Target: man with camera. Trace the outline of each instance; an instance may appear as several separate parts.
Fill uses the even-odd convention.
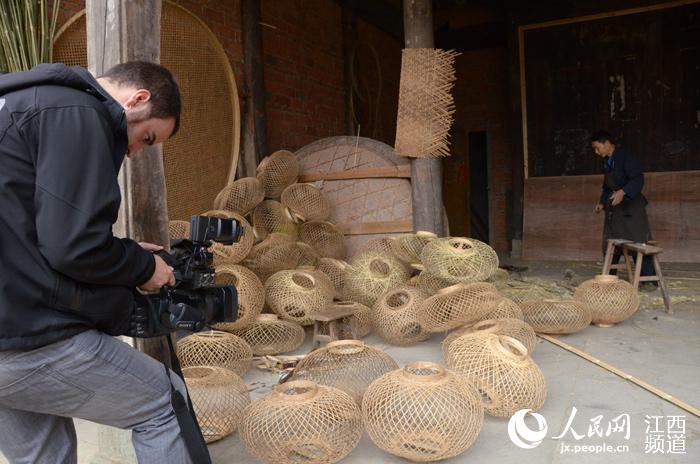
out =
[[[133,431],[132,439],[140,463],[191,463],[171,401],[171,387],[184,392],[184,383],[175,375],[169,375],[162,364],[111,336],[127,333],[134,307],[134,288],[151,291],[176,284],[172,268],[155,253],[161,247],[112,236],[121,198],[117,177],[124,156],[137,157],[142,146],[161,143],[177,131],[180,117],[180,97],[178,85],[166,68],[147,62],[130,62],[116,66],[96,80],[85,70],[57,64],[40,65],[30,71],[0,76],[0,450],[11,463],[77,463],[76,436],[72,416]]]

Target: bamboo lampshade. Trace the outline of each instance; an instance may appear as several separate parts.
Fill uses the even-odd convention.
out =
[[[565,300],[546,299],[539,301],[530,301],[521,303],[524,319],[527,323],[531,325],[536,332],[550,334],[568,334],[577,332],[583,330],[591,323],[592,315],[590,305],[582,301],[569,299]]]
[[[302,183],[297,183],[289,186],[281,193],[281,202],[299,219],[303,221],[323,221],[327,220],[330,214],[330,203],[321,190],[312,184]]]
[[[409,272],[403,263],[393,256],[377,252],[366,252],[354,257],[350,264],[351,268],[346,271],[343,299],[361,303],[371,308],[379,297],[387,291],[408,281],[409,277]]]
[[[322,311],[333,301],[333,285],[321,272],[312,272],[301,270],[284,270],[273,274],[265,283],[266,300],[269,307],[283,319],[303,325],[313,324],[312,313]]]
[[[383,294],[377,301],[372,310],[372,325],[376,333],[381,339],[390,344],[400,346],[411,346],[427,339],[432,335],[421,325],[419,313],[426,296],[419,288],[407,285],[403,285],[390,290]]]
[[[493,285],[486,283],[481,282],[472,284],[462,283],[439,290],[435,295],[431,296],[424,301],[419,312],[419,320],[424,329],[430,332],[439,332],[448,330],[483,319],[495,309],[502,299]]]
[[[244,216],[250,213],[258,204],[264,200],[264,190],[259,180],[254,177],[246,177],[237,180],[223,188],[216,197],[214,201],[214,208],[234,212]]]
[[[592,322],[601,326],[609,326],[622,321],[633,315],[639,309],[639,300],[636,290],[631,284],[612,275],[599,275],[582,283],[575,291],[574,298],[587,303],[590,307],[592,314]]]
[[[338,259],[343,259],[346,255],[345,237],[339,229],[329,222],[315,221],[311,221],[301,224],[299,230],[299,236],[300,240],[309,245],[322,257],[328,257]]]
[[[260,314],[254,322],[246,327],[233,332],[248,343],[252,349],[253,355],[258,356],[271,355],[293,351],[300,347],[304,343],[305,332],[302,326],[295,323],[282,320],[275,314]]]
[[[478,240],[459,237],[432,239],[423,249],[421,253],[421,260],[429,272],[434,275],[446,279],[452,279],[453,283],[483,281],[490,277],[498,267],[498,256],[490,246]]]
[[[427,243],[437,238],[437,235],[430,232],[420,231],[413,234],[404,234],[393,238],[395,239],[389,242],[392,251],[400,260],[407,264],[421,264],[420,254]]]
[[[345,275],[346,271],[349,267],[349,265],[346,261],[325,257],[318,258],[317,269],[325,274],[330,279],[333,284],[336,298],[341,299],[342,297],[342,293],[345,283]]]
[[[492,333],[498,335],[506,335],[514,338],[522,343],[531,355],[537,345],[537,338],[534,330],[528,323],[520,319],[499,319],[497,320],[485,320],[456,329],[448,334],[442,344],[443,357],[447,358],[449,346],[452,342],[463,335],[474,334]]]
[[[216,283],[219,285],[230,285],[236,288],[238,295],[238,317],[236,321],[232,322],[225,322],[214,324],[213,328],[224,331],[233,331],[247,326],[253,323],[262,311],[265,300],[264,286],[253,272],[241,265],[220,265],[215,268],[216,274]]]
[[[288,234],[294,238],[296,235],[296,226],[290,212],[279,202],[275,200],[264,200],[256,206],[252,213],[252,221],[257,234],[264,238],[269,234],[275,232],[280,232]]]
[[[285,188],[296,182],[299,175],[299,166],[295,156],[292,152],[285,150],[279,150],[266,157],[261,161],[256,170],[258,179],[261,183],[265,192],[265,196],[270,199],[279,199]]]
[[[190,334],[177,342],[177,355],[182,367],[205,366],[221,367],[232,371],[242,377],[249,368],[252,361],[252,351],[249,345],[239,337],[229,333],[218,331],[210,331]]]

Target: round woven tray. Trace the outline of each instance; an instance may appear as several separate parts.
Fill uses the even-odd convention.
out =
[[[261,182],[267,198],[275,199],[279,198],[286,187],[296,182],[299,175],[299,166],[295,156],[292,152],[285,150],[279,150],[264,158],[257,167],[257,179]]]
[[[237,180],[223,188],[216,197],[214,201],[214,209],[232,211],[244,216],[250,213],[258,204],[264,200],[264,190],[259,180],[254,177],[246,177]]]
[[[283,319],[303,325],[313,325],[312,313],[322,311],[333,301],[333,285],[321,272],[312,272],[301,270],[284,270],[274,274],[265,282],[266,301],[269,307]]]
[[[419,312],[419,320],[424,329],[430,332],[439,332],[448,330],[483,319],[495,309],[502,298],[492,284],[480,282],[471,284],[463,283],[442,289],[424,301]]]
[[[222,265],[215,268],[216,272],[216,283],[219,285],[230,285],[236,288],[238,295],[238,317],[236,321],[232,322],[226,322],[215,324],[212,327],[218,330],[227,331],[231,331],[239,329],[249,325],[254,322],[263,309],[265,296],[263,285],[255,274],[245,267],[238,265]]]
[[[436,276],[461,282],[474,281],[482,281],[490,277],[498,267],[498,257],[494,250],[486,244],[477,240],[458,237],[431,240],[423,249],[420,257],[422,262],[430,273]]]
[[[206,366],[221,367],[232,371],[241,376],[247,372],[252,362],[252,351],[249,345],[239,337],[226,332],[212,331],[195,333],[179,340],[177,344],[177,355],[182,367]]]
[[[323,221],[327,220],[330,213],[330,203],[321,190],[312,184],[301,183],[288,186],[281,194],[281,201],[300,221]]]
[[[474,443],[483,425],[484,411],[479,398],[472,387],[439,364],[428,362],[413,362],[401,369],[385,374],[370,385],[365,394],[362,406],[364,424],[371,439],[380,448],[389,453],[417,462],[428,462],[450,458],[463,452]]]
[[[366,252],[355,257],[350,264],[350,268],[346,272],[345,286],[343,292],[343,299],[358,302],[371,308],[379,297],[387,291],[407,282],[410,276],[409,272],[403,263],[393,256],[375,252]]]
[[[345,238],[341,231],[329,222],[311,221],[302,224],[299,229],[299,239],[303,242],[309,245],[322,257],[328,257],[338,259],[343,259],[346,255]]]
[[[437,235],[430,232],[420,231],[414,234],[404,234],[393,238],[395,239],[389,242],[392,251],[402,262],[409,264],[421,264],[420,254],[427,243],[437,238]]]
[[[561,300],[547,299],[547,300],[523,302],[521,305],[525,321],[538,333],[556,334],[568,334],[577,332],[584,329],[590,325],[592,316],[590,307],[587,303],[576,300]]]
[[[592,314],[592,322],[600,326],[609,326],[622,321],[633,315],[639,309],[639,299],[636,291],[631,284],[612,275],[599,275],[582,283],[575,291],[574,298],[589,304]]]
[[[442,344],[443,356],[446,360],[449,346],[452,342],[463,335],[472,334],[492,333],[498,335],[504,335],[512,337],[521,342],[527,348],[529,355],[533,352],[537,342],[537,338],[534,330],[528,323],[520,319],[500,319],[496,320],[485,320],[456,329],[448,334]]]
[[[300,347],[303,343],[305,338],[305,332],[302,326],[295,323],[282,320],[275,314],[262,314],[257,317],[255,322],[242,329],[235,331],[235,333],[249,344],[255,356],[271,355],[293,351]]]
[[[291,381],[274,387],[272,392],[256,400],[246,409],[244,419],[239,430],[241,439],[247,450],[258,460],[267,464],[286,464],[309,463],[330,464],[339,461],[352,451],[358,443],[362,434],[362,422],[361,411],[353,399],[346,393],[335,388],[319,385],[309,381]]]
[[[404,346],[414,345],[427,339],[432,335],[421,324],[419,320],[419,312],[426,295],[419,289],[415,287],[404,285],[388,291],[379,298],[372,310],[372,325],[377,335],[386,342],[393,345]]]

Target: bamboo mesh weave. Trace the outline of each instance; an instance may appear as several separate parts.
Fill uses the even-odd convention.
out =
[[[177,342],[177,355],[182,367],[205,366],[221,367],[232,371],[241,376],[245,374],[249,368],[252,361],[252,351],[249,345],[239,337],[226,332],[211,330],[213,331],[195,333],[185,337]]]
[[[225,322],[214,324],[212,327],[216,329],[228,332],[242,328],[253,323],[262,311],[265,300],[264,286],[259,279],[252,271],[241,265],[220,265],[215,268],[216,278],[217,285],[230,285],[235,287],[237,291],[238,305],[238,317],[236,321],[232,322]]]
[[[453,96],[451,92],[455,78],[454,60],[458,52],[429,48],[407,48],[402,51],[402,60],[395,146],[397,153],[403,156],[418,158],[429,158],[449,156],[449,131],[452,125],[455,108]]]
[[[189,239],[190,233],[190,224],[188,221],[176,220],[170,220],[169,223],[169,240]]]
[[[459,237],[435,239],[426,244],[421,253],[421,260],[430,273],[444,279],[452,279],[454,283],[472,281],[483,281],[490,277],[498,267],[498,256],[490,246],[478,240]]]
[[[494,310],[502,298],[492,284],[481,282],[468,284],[463,283],[439,290],[435,295],[431,296],[424,301],[419,312],[419,320],[424,329],[430,332],[439,332],[448,330],[483,319]]]
[[[207,366],[185,367],[182,371],[197,419],[206,442],[210,443],[221,439],[235,432],[239,424],[242,420],[245,407],[249,405],[251,401],[245,382],[234,372],[224,368]]]
[[[372,309],[372,326],[375,332],[381,339],[390,344],[400,346],[411,346],[428,339],[431,335],[421,324],[419,314],[423,302],[427,295],[415,287],[404,285],[388,291],[381,296]]]
[[[439,364],[428,362],[415,362],[384,375],[371,384],[365,394],[362,406],[364,424],[371,439],[380,448],[389,453],[417,462],[427,462],[445,459],[461,454],[473,444],[480,432],[484,421],[484,410],[479,397],[471,386]]]
[[[254,401],[245,411],[245,416],[239,431],[241,439],[248,451],[258,460],[267,464],[294,464],[305,463],[328,464],[338,462],[353,450],[360,440],[362,433],[362,414],[354,400],[346,393],[335,388],[319,385],[309,381],[291,381],[274,387],[272,392]]]
[[[485,320],[456,329],[448,334],[442,344],[443,356],[446,360],[449,346],[452,342],[463,335],[477,333],[475,334],[492,333],[498,335],[504,335],[512,337],[521,342],[526,348],[530,355],[534,350],[537,343],[537,338],[534,330],[528,323],[520,319],[499,319],[497,320]]]
[[[639,309],[639,300],[636,290],[631,284],[612,275],[599,275],[582,283],[575,291],[574,298],[587,303],[590,307],[592,314],[592,322],[603,326],[618,323],[632,316]]]
[[[535,331],[539,333],[552,334],[568,334],[577,332],[583,330],[591,323],[592,315],[590,307],[587,303],[575,300],[563,300],[545,299],[547,300],[523,302],[521,306],[525,321],[532,326]]]
[[[350,269],[346,270],[345,286],[343,290],[343,299],[358,302],[371,308],[382,294],[391,289],[407,282],[410,276],[408,271],[404,264],[392,255],[387,255],[376,252],[366,252],[354,257],[350,264]]]
[[[257,234],[263,238],[269,234],[275,232],[282,232],[296,238],[297,232],[297,227],[289,211],[279,202],[275,200],[264,200],[253,209],[252,216],[252,222]]]
[[[341,231],[334,225],[328,222],[316,221],[311,221],[301,224],[299,230],[299,237],[301,241],[309,245],[322,257],[328,257],[338,259],[343,259],[346,255],[346,251],[345,238]]]
[[[324,347],[312,352],[299,362],[293,373],[292,380],[310,380],[319,384],[337,388],[347,393],[360,405],[366,389],[375,380],[385,373],[398,369],[398,365],[390,356],[380,349],[366,345],[358,340],[341,340],[331,342]]]
[[[543,405],[547,394],[545,378],[541,371],[529,355],[524,345],[514,338],[502,335],[490,334],[471,334],[459,337],[449,345],[446,361],[448,367],[476,387],[481,395],[486,413],[500,417],[510,417],[518,410],[528,408],[536,411]]]
[[[296,182],[299,175],[299,166],[295,156],[292,152],[285,150],[279,150],[264,158],[260,163],[256,171],[258,180],[260,180],[265,192],[266,197],[272,199],[278,199],[286,187]]]
[[[216,197],[213,205],[215,209],[235,212],[244,216],[248,214],[260,203],[264,200],[264,191],[260,182],[256,177],[246,177],[237,180],[223,188]]]
[[[511,318],[523,320],[524,318],[522,310],[519,305],[509,298],[503,297],[498,303],[493,311],[487,314],[483,319],[504,319]]]
[[[269,277],[275,273],[285,270],[291,270],[303,265],[314,265],[317,261],[318,257],[313,249],[305,243],[299,242],[278,243],[278,244],[266,247],[257,254],[255,258],[246,260],[245,263],[252,271],[256,273],[262,282],[266,282]]]
[[[390,242],[390,247],[394,254],[402,261],[407,264],[421,264],[420,254],[427,243],[437,238],[437,235],[429,232],[420,231],[414,234],[404,234],[396,237]]]
[[[387,255],[393,255],[393,251],[391,246],[391,242],[395,239],[392,237],[382,237],[376,238],[368,239],[357,248],[357,250],[353,256],[353,259],[367,252],[384,254]]]
[[[286,270],[275,273],[265,282],[266,300],[269,307],[283,319],[303,325],[313,324],[312,313],[323,311],[333,300],[333,285],[321,272],[316,273],[300,270]]]
[[[338,301],[327,307],[331,311],[338,308],[352,308],[354,313],[351,315],[341,319],[341,326],[348,326],[351,330],[350,335],[340,328],[341,338],[353,338],[352,334],[353,332],[355,337],[362,338],[369,334],[372,329],[372,309],[360,303],[349,301]]]
[[[429,295],[433,295],[442,289],[454,285],[453,280],[451,279],[445,279],[432,274],[427,270],[423,270],[416,278],[416,285]]]
[[[346,261],[325,257],[318,258],[317,269],[325,274],[330,279],[333,284],[335,292],[335,298],[342,299],[342,292],[345,282],[345,275],[346,271],[349,267],[349,265]]]
[[[510,279],[510,275],[508,271],[504,269],[497,268],[493,273],[486,281],[494,284],[498,288],[505,285]]]
[[[206,216],[233,219],[235,219],[243,230],[243,235],[238,242],[228,245],[217,242],[213,242],[209,249],[214,258],[214,265],[217,266],[227,264],[236,264],[242,261],[251,251],[255,241],[253,229],[249,222],[240,214],[223,210],[211,210],[202,214]]]
[[[300,347],[303,343],[305,338],[305,332],[302,326],[295,323],[282,320],[275,314],[262,314],[257,317],[256,321],[244,328],[235,331],[236,334],[248,343],[251,347],[254,356],[258,356],[271,355],[293,351]]]
[[[304,183],[297,183],[289,186],[281,193],[281,203],[287,207],[296,216],[303,221],[323,221],[327,220],[330,214],[330,203],[321,190],[312,184]]]

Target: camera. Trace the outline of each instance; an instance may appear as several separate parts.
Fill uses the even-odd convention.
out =
[[[143,338],[166,335],[176,330],[199,331],[214,323],[236,321],[238,314],[237,288],[230,286],[216,285],[213,264],[213,255],[207,249],[214,242],[230,245],[239,241],[245,232],[238,220],[199,216],[192,216],[190,223],[190,239],[172,241],[170,254],[160,250],[157,254],[169,265],[174,268],[176,283],[175,287],[163,287],[157,294],[143,294],[135,290],[135,304],[130,323],[129,336]]]

